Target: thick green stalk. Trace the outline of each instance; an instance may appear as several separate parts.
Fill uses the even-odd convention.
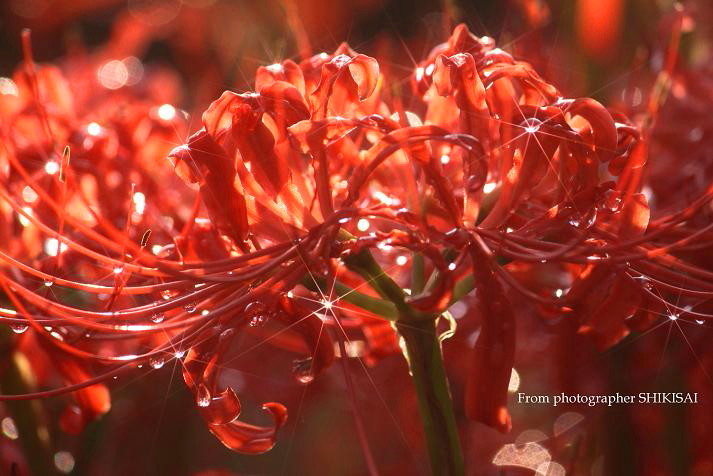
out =
[[[439,342],[436,333],[435,320],[407,322],[402,320],[397,323],[397,327],[405,342],[412,377],[416,390],[421,418],[426,438],[433,474],[455,476],[464,474],[464,466],[458,431]]]
[[[449,476],[459,476],[464,474],[464,466],[458,431],[440,347],[436,332],[436,315],[415,311],[406,301],[407,294],[381,268],[369,251],[365,250],[344,260],[349,269],[361,275],[382,298],[392,302],[398,312],[396,326],[405,341],[407,354],[418,402],[433,474]]]

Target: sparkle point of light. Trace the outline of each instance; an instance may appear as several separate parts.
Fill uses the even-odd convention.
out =
[[[528,133],[532,134],[538,131],[539,129],[539,125],[529,125],[525,127],[525,131]]]
[[[486,183],[483,187],[483,191],[486,195],[487,194],[491,193],[495,189],[497,184],[494,182],[488,182],[490,183]]]
[[[672,313],[668,315],[669,320],[674,321],[678,320],[678,315]]]
[[[98,136],[101,132],[101,127],[98,123],[94,122],[93,122],[89,124],[88,125],[86,129],[88,134],[94,136]]]
[[[333,306],[333,301],[329,301],[325,299],[321,300],[321,303],[324,308],[328,310],[331,310]]]
[[[176,115],[176,111],[175,107],[169,104],[163,104],[158,108],[157,113],[158,117],[162,120],[167,121],[174,119]]]
[[[370,223],[368,219],[362,218],[357,223],[357,229],[360,231],[364,232],[368,230],[370,226]]]
[[[33,211],[31,207],[22,207],[22,211],[26,214],[25,215],[18,213],[18,219],[20,223],[23,227],[27,227],[32,223],[28,217],[29,216],[33,216]]]
[[[124,268],[122,267],[116,267],[112,270],[114,274],[121,274],[124,270]]]
[[[44,249],[45,253],[49,256],[56,257],[59,253],[63,253],[67,250],[67,246],[65,243],[61,243],[55,238],[48,238],[44,243]]]
[[[142,215],[145,210],[146,201],[145,196],[142,192],[135,192],[132,199],[135,207],[136,213]]]
[[[508,390],[510,393],[514,393],[518,391],[520,384],[521,380],[518,372],[513,368],[511,374],[508,386]]]
[[[44,168],[45,172],[49,175],[53,175],[60,171],[60,166],[58,162],[54,160],[49,160],[51,161],[46,162]]]
[[[19,96],[19,90],[17,86],[13,80],[9,78],[5,77],[0,77],[0,95],[8,95]]]
[[[448,164],[450,161],[450,156],[446,154],[445,154],[440,157],[441,164]]]
[[[405,265],[408,261],[408,257],[404,255],[401,255],[396,258],[396,264],[400,266],[401,266]]]
[[[23,200],[28,203],[33,203],[38,200],[38,195],[32,187],[28,185],[23,188],[22,193]]]
[[[451,263],[448,265],[448,269],[451,271],[455,270],[456,268],[456,263]]]
[[[557,289],[555,292],[555,296],[559,298],[563,296],[564,292],[563,289]]]

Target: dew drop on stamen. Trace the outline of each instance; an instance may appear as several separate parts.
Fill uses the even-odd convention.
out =
[[[211,396],[210,392],[207,387],[203,384],[198,384],[196,391],[196,404],[200,407],[206,408],[210,405]]]
[[[258,314],[252,317],[251,318],[249,324],[250,327],[259,327],[263,326],[267,322],[267,318],[265,314]]]
[[[155,369],[159,369],[164,366],[165,362],[165,358],[163,356],[159,355],[158,356],[154,356],[150,358],[149,363],[151,367]]]
[[[170,299],[178,294],[174,291],[170,290],[162,290],[160,293],[161,297],[165,300],[170,300]]]
[[[233,337],[236,331],[232,328],[231,328],[224,330],[219,336],[219,340],[224,340],[229,339]]]
[[[21,334],[27,331],[29,327],[28,325],[22,324],[10,324],[10,326],[9,326],[13,332],[17,334]]]

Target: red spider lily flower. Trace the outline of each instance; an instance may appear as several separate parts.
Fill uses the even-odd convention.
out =
[[[1,253],[0,282],[13,306],[0,309],[4,321],[27,328],[50,356],[70,355],[57,369],[68,382],[66,387],[3,399],[71,393],[89,419],[109,409],[103,381],[146,361],[160,368],[169,357],[181,360],[184,378],[210,431],[227,447],[244,453],[262,453],[272,448],[288,414],[282,403],[265,402],[273,426],[257,426],[240,420],[242,389],[228,385],[220,375],[238,335],[252,334],[301,357],[292,363],[297,382],[308,384],[334,361],[364,356],[370,364],[405,347],[427,428],[445,433],[449,441],[428,445],[433,460],[452,458],[448,471],[459,474],[457,431],[443,413],[451,404],[435,326],[451,306],[475,289],[475,300],[464,319],[481,321],[464,396],[467,416],[506,432],[512,426],[506,403],[514,356],[518,309],[512,304],[518,296],[534,302],[546,320],[554,315],[575,321],[580,331],[606,349],[649,322],[632,318],[640,306],[662,306],[673,316],[712,317],[696,309],[696,300],[710,298],[712,274],[679,252],[710,235],[712,224],[698,225],[713,195],[710,188],[680,211],[652,219],[645,194],[639,193],[648,151],[648,132],[591,98],[567,99],[528,64],[495,47],[492,39],[475,37],[462,24],[413,71],[411,102],[394,96],[376,59],[355,52],[344,43],[332,54],[321,53],[298,64],[290,60],[258,69],[253,93],[226,92],[201,115],[202,126],[181,145],[170,144],[173,127],[182,135],[188,126],[175,111],[129,97],[123,108],[101,107],[101,125],[86,113],[71,110],[71,93],[56,70],[37,69],[29,54],[18,79],[18,93],[0,103],[8,120],[2,130],[2,217],[13,229]],[[59,289],[79,290],[82,299],[73,298]],[[547,270],[560,270],[556,288]],[[280,329],[274,334],[265,330],[265,321]],[[366,347],[347,346],[353,338]],[[368,444],[360,437],[369,462]]]

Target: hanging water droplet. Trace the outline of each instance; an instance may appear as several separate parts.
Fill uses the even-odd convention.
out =
[[[308,358],[304,359],[298,359],[293,361],[293,374],[296,379],[299,383],[305,384],[309,384],[313,381],[315,376],[312,370],[312,358]]]
[[[179,293],[173,290],[163,290],[159,293],[164,300],[168,300],[175,296],[179,294]]]
[[[222,340],[228,339],[233,337],[236,331],[232,328],[230,328],[225,330],[219,335],[219,339]]]
[[[149,359],[149,363],[153,369],[159,369],[164,366],[165,362],[165,358],[160,355],[156,355],[158,356],[154,356]]]
[[[25,324],[10,324],[10,327],[14,333],[18,334],[22,334],[28,330],[29,326]]]
[[[162,323],[165,318],[165,314],[163,313],[157,313],[151,316],[151,321],[157,324]]]
[[[196,391],[196,404],[200,407],[209,407],[210,403],[211,396],[209,391],[204,384],[198,384]]]
[[[703,320],[695,320],[696,323],[700,325],[703,325],[705,321]]]
[[[43,284],[47,287],[52,287],[54,283],[53,281],[49,280],[45,280]]]
[[[624,204],[622,197],[620,192],[613,190],[608,190],[604,195],[604,207],[608,210],[613,213],[618,213],[622,208]]]
[[[259,314],[252,317],[249,323],[250,327],[259,327],[263,326],[266,322],[267,320],[266,315],[262,314]]]

